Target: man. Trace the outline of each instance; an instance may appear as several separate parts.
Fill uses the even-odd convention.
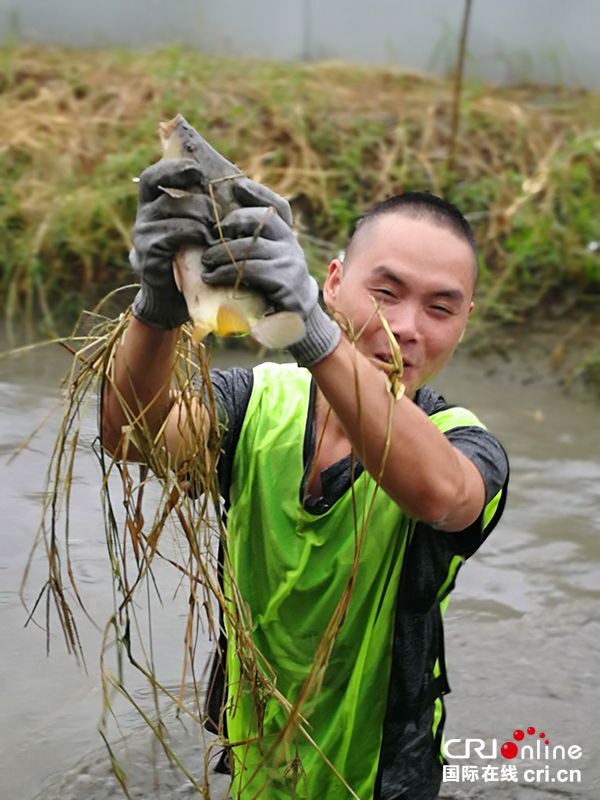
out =
[[[106,447],[120,454],[119,435],[125,420],[118,394],[132,407],[145,406],[144,421],[152,432],[163,428],[163,441],[175,465],[196,456],[193,429],[209,424],[199,397],[191,408],[195,420],[169,388],[179,325],[188,319],[185,302],[172,281],[171,258],[184,243],[210,244],[203,257],[206,284],[233,285],[242,265],[244,285],[263,294],[274,309],[301,314],[306,334],[289,349],[296,363],[214,372],[213,382],[226,428],[218,475],[228,511],[228,558],[237,585],[251,613],[254,644],[276,675],[276,687],[292,705],[303,698],[304,733],[292,730],[283,749],[276,749],[286,716],[273,699],[257,704],[236,658],[234,632],[228,630],[227,685],[235,697],[225,712],[230,742],[250,742],[233,748],[234,796],[330,798],[352,797],[415,800],[436,798],[441,780],[442,695],[447,692],[441,613],[461,563],[474,553],[496,524],[504,504],[508,467],[503,449],[469,410],[450,406],[425,384],[446,365],[465,332],[477,276],[477,257],[470,227],[456,208],[429,194],[400,195],[375,206],[358,224],[342,260],[332,260],[322,293],[332,317],[318,305],[318,291],[292,230],[289,207],[283,199],[245,178],[234,184],[241,206],[220,222],[226,245],[216,239],[211,204],[200,194],[172,198],[161,187],[184,189],[201,184],[197,166],[186,161],[162,161],[143,173],[131,261],[141,280],[132,320],[116,356],[113,386],[104,391],[103,437]],[[393,371],[393,341],[400,346],[404,362],[403,395]],[[316,687],[312,666],[327,651]],[[326,639],[332,617],[336,635]]]

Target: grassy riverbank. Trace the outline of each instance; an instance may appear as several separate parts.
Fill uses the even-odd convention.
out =
[[[470,216],[482,252],[482,275],[479,297],[479,334],[514,336],[539,319],[562,332],[551,348],[557,352],[580,342],[579,372],[600,381],[600,348],[589,334],[600,315],[600,252],[594,252],[589,243],[600,239],[600,96],[588,92],[524,87],[510,89],[471,84],[464,87],[460,130],[450,165],[452,97],[451,83],[413,74],[329,64],[294,66],[255,62],[217,60],[175,49],[143,53],[7,48],[0,50],[0,225],[2,232],[0,308],[9,320],[44,318],[50,329],[110,289],[132,280],[126,259],[137,194],[131,178],[159,156],[156,122],[180,111],[218,148],[248,173],[290,197],[316,272],[341,245],[354,217],[375,200],[404,189],[425,188],[447,195]]]

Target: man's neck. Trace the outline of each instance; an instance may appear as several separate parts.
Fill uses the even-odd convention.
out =
[[[317,387],[315,401],[315,417],[317,437],[326,435],[329,442],[348,441],[346,434],[337,416],[324,396]]]

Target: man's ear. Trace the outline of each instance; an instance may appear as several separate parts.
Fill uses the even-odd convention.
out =
[[[466,324],[465,322],[465,326],[459,338],[458,343],[462,342],[463,339],[466,331]],[[471,314],[474,308],[475,307],[473,302],[471,300],[468,311],[468,316]]]
[[[344,271],[344,265],[342,261],[336,258],[331,261],[328,267],[328,273],[323,286],[323,297],[326,304],[330,309],[334,308],[337,295]]]

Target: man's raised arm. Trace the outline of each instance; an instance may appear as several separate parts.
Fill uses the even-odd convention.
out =
[[[386,376],[361,353],[355,351],[347,340],[342,340],[334,353],[313,366],[312,371],[319,387],[330,404],[367,470],[375,477],[380,478],[382,489],[411,515],[441,530],[454,531],[464,530],[479,517],[485,505],[485,488],[482,476],[473,462],[451,444],[413,401],[405,396],[392,403]]]
[[[198,399],[185,404],[172,390],[171,385],[179,326],[188,320],[188,311],[184,298],[175,285],[172,268],[173,257],[182,246],[191,244],[206,245],[207,232],[214,224],[211,200],[202,194],[188,193],[174,198],[161,189],[166,186],[186,191],[201,184],[202,176],[194,161],[164,159],[145,170],[140,177],[138,210],[132,236],[134,245],[129,257],[131,265],[139,277],[141,286],[132,306],[133,317],[116,349],[112,370],[105,385],[102,401],[102,442],[115,457],[139,461],[141,454],[132,442],[124,445],[123,430],[131,430],[135,438],[141,435],[155,438],[159,433],[173,463],[183,461],[193,453],[193,432],[207,417]],[[190,409],[196,418],[191,425],[187,416]]]

